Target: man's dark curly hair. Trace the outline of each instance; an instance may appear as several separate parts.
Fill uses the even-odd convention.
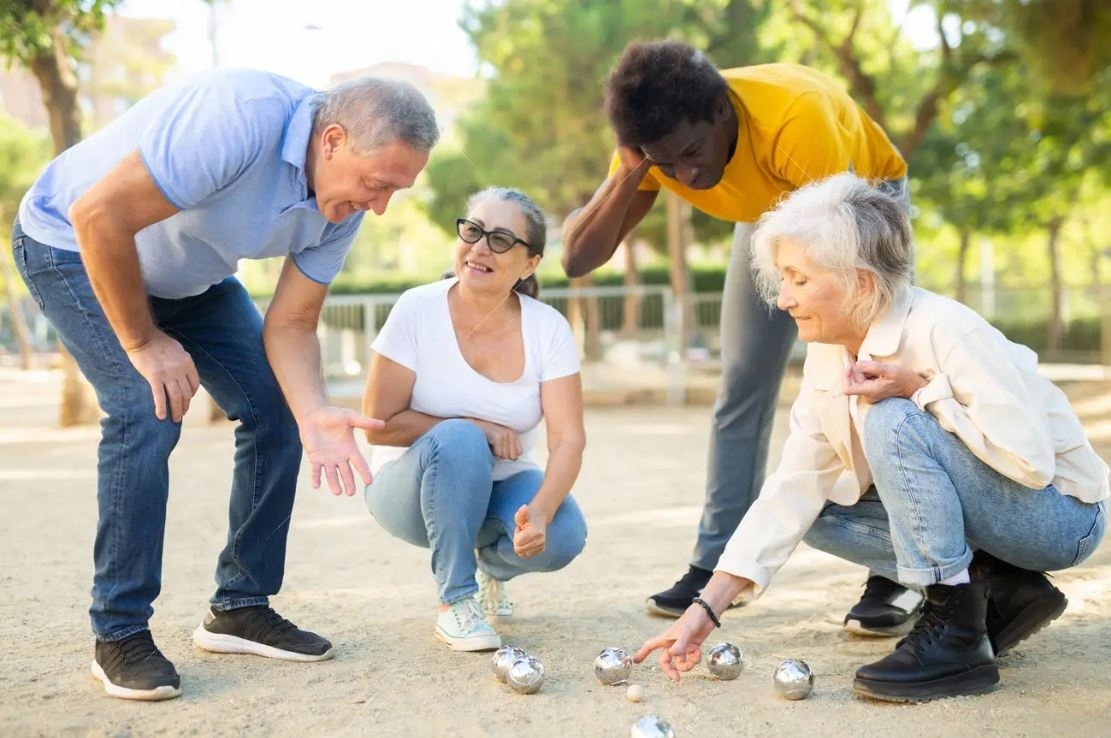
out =
[[[684,42],[666,40],[633,43],[627,46],[611,71],[605,85],[605,110],[619,142],[628,146],[642,146],[653,143],[668,135],[683,121],[694,123],[713,120],[716,104],[728,90],[725,79],[704,54]]]

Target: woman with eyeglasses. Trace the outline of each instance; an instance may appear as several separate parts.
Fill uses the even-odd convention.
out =
[[[560,312],[537,300],[536,271],[544,251],[546,230],[543,212],[525,195],[516,189],[490,188],[471,197],[465,218],[458,218],[453,277],[409,290],[400,297],[375,341],[362,407],[369,416],[386,421],[382,430],[368,432],[375,481],[364,491],[370,512],[391,535],[431,550],[431,569],[437,583],[440,604],[434,634],[455,651],[483,651],[499,648],[502,641],[486,617],[508,617],[514,612],[503,583],[522,573],[561,570],[581,552],[586,538],[585,520],[569,492],[579,472],[585,443],[579,358],[569,325]],[[544,421],[548,458],[544,467],[532,455]]]

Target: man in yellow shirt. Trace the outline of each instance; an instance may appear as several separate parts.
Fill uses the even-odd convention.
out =
[[[564,269],[571,277],[584,275],[604,264],[629,232],[649,212],[661,188],[667,188],[706,214],[736,223],[722,300],[721,335],[723,378],[714,412],[705,504],[690,569],[671,588],[648,597],[646,605],[650,613],[679,617],[705,586],[729,538],[762,487],[775,407],[784,368],[797,334],[795,323],[785,312],[767,310],[756,295],[750,270],[749,241],[756,221],[783,196],[812,181],[848,170],[872,181],[909,206],[906,163],[880,127],[866,115],[834,80],[805,66],[773,64],[718,70],[701,52],[679,41],[652,41],[627,46],[606,81],[606,111],[618,143],[608,177],[585,206],[569,215],[564,225]],[[921,606],[921,596],[873,573],[868,579],[863,597],[845,618],[846,629],[873,634],[896,635],[909,631]]]

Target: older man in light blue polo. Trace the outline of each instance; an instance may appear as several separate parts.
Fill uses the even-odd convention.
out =
[[[438,136],[434,113],[417,90],[403,83],[365,77],[322,93],[270,73],[242,70],[214,72],[151,94],[106,128],[54,159],[26,194],[13,230],[13,254],[27,286],[94,387],[104,412],[98,471],[98,521],[91,617],[96,644],[92,670],[111,696],[155,701],[180,695],[180,676],[154,643],[147,626],[160,588],[170,455],[179,438],[182,418],[200,384],[238,424],[227,543],[217,562],[215,594],[193,641],[207,651],[254,654],[293,661],[318,661],[333,655],[325,638],[296,627],[268,606],[282,584],[287,534],[303,447],[317,488],[324,477],[334,494],[354,493],[356,472],[369,484],[371,474],[354,441],[353,429],[378,427],[378,421],[327,404],[315,328],[328,286],[338,273],[366,210],[382,215],[394,191],[412,186]],[[271,304],[263,319],[235,276],[238,260],[286,256]]]

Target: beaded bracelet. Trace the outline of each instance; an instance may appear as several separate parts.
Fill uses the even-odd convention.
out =
[[[692,603],[700,605],[705,611],[716,628],[721,628],[721,621],[707,602],[700,597],[694,597]]]

